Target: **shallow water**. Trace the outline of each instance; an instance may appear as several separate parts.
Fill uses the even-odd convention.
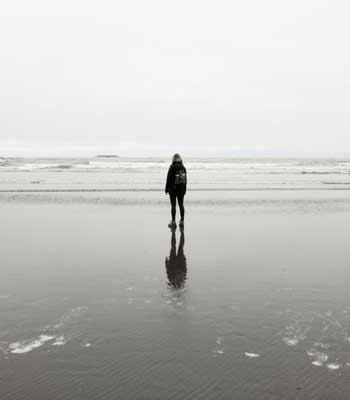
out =
[[[157,203],[155,194],[129,194],[120,196],[108,193],[90,194],[2,194],[0,212],[1,222],[0,231],[2,254],[0,290],[0,399],[26,399],[278,399],[348,399],[350,391],[350,319],[348,223],[350,212],[346,193],[336,194],[320,191],[286,195],[280,192],[236,194],[221,192],[208,202],[213,192],[188,195],[186,228],[183,237],[177,230],[175,238],[166,226],[168,211],[166,200]]]

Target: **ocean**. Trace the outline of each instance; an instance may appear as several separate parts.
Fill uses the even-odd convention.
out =
[[[156,191],[163,190],[165,178],[170,161],[164,158],[135,158],[96,157],[92,158],[0,158],[0,191],[44,191],[48,190],[95,191]],[[188,171],[189,191],[204,190],[269,190],[348,189],[350,182],[350,160],[332,159],[264,159],[190,158],[184,161]]]

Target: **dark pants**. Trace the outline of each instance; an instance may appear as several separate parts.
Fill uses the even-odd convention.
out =
[[[181,192],[172,192],[168,195],[170,195],[171,209],[172,220],[175,221],[176,213],[176,199],[177,199],[180,211],[180,215],[182,220],[183,220],[185,215],[184,202],[184,198],[185,194],[182,190]]]

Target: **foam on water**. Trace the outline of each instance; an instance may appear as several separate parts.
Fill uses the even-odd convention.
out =
[[[260,354],[255,353],[245,352],[245,356],[248,358],[259,358],[260,356]]]
[[[295,337],[287,337],[283,338],[283,341],[289,346],[296,346],[299,342],[299,338]]]
[[[22,354],[30,352],[35,349],[40,347],[46,343],[56,338],[54,337],[56,336],[51,336],[43,334],[41,334],[38,338],[34,339],[16,342],[10,344],[9,347],[9,351],[14,354]]]
[[[222,338],[221,337],[217,337],[216,342],[216,344],[221,345],[222,345]]]
[[[331,370],[337,370],[341,368],[341,365],[338,363],[329,363],[328,365],[327,363],[327,368]]]
[[[215,346],[213,350],[212,351],[215,357],[216,356],[222,355],[224,354],[223,337],[219,336],[218,336],[215,341]]]
[[[64,314],[55,322],[51,324],[46,325],[44,329],[44,331],[49,332],[53,332],[63,328],[73,322],[78,318],[85,312],[86,312],[88,308],[86,307],[77,307],[70,310]]]
[[[322,366],[324,365],[323,362],[322,362],[318,360],[315,361],[314,362],[313,360],[312,365],[321,367]]]
[[[87,309],[87,307],[75,307],[64,314],[55,322],[45,326],[44,330],[37,338],[19,341],[10,343],[4,353],[21,354],[28,353],[42,346],[46,343],[52,341],[51,345],[59,347],[64,346],[67,342],[67,338],[66,334],[71,335],[70,331],[71,331],[76,321]]]
[[[56,346],[62,346],[66,344],[66,340],[64,336],[59,336],[61,337],[56,338],[56,341],[51,345]]]
[[[312,365],[317,366],[323,366],[328,360],[329,356],[326,354],[315,349],[312,349],[307,351],[307,354],[313,359],[312,364]]]

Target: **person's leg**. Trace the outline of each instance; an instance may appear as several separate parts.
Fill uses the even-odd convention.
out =
[[[185,214],[184,201],[184,193],[178,193],[177,196],[180,212],[181,220],[184,221]]]
[[[170,193],[169,198],[170,196],[171,208],[171,213],[172,221],[175,221],[176,215],[176,194],[174,193]]]
[[[177,253],[177,256],[182,258],[186,257],[184,255],[184,251],[185,237],[184,232],[185,231],[181,230],[180,237],[180,241]],[[176,241],[175,244],[176,246]]]
[[[172,230],[171,243],[170,259],[174,260],[176,257],[176,237],[175,230]]]

